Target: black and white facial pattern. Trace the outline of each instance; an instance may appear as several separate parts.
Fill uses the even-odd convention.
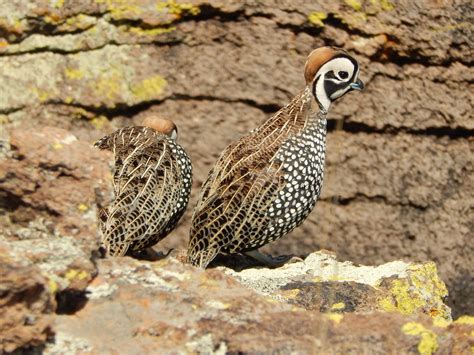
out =
[[[357,61],[349,56],[340,56],[330,60],[321,67],[316,74],[313,83],[313,93],[319,105],[327,111],[331,103],[353,89],[351,85],[358,80],[359,68]]]

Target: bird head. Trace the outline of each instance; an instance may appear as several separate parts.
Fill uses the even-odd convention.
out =
[[[311,89],[313,95],[321,110],[327,111],[331,103],[341,97],[348,92],[354,90],[362,90],[365,84],[358,78],[359,72],[359,65],[356,59],[342,49],[331,47],[322,47],[312,51],[308,57],[305,67],[305,77],[306,83]]]
[[[145,126],[153,129],[170,137],[171,139],[176,140],[177,138],[177,127],[173,121],[153,116],[150,116],[145,118],[142,122],[142,126]]]

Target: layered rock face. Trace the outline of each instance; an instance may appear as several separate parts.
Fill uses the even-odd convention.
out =
[[[329,45],[344,47],[359,59],[366,91],[348,95],[334,105],[329,114],[328,157],[322,198],[304,225],[265,250],[272,253],[306,255],[322,248],[335,252],[340,259],[371,265],[400,260],[419,262],[423,270],[431,271],[428,261],[433,260],[450,293],[446,301],[455,316],[474,312],[473,174],[474,156],[473,84],[473,5],[468,1],[411,1],[359,0],[327,2],[285,1],[217,1],[25,0],[1,4],[0,19],[0,248],[8,258],[2,259],[2,305],[14,305],[22,316],[0,328],[7,336],[0,351],[39,346],[50,338],[68,343],[66,323],[55,326],[53,313],[66,314],[85,311],[108,298],[89,301],[84,290],[99,279],[121,287],[121,276],[107,276],[109,268],[141,268],[132,261],[100,261],[97,267],[94,252],[97,248],[96,211],[110,199],[110,155],[92,149],[92,141],[117,128],[142,121],[145,116],[158,115],[173,119],[179,127],[179,140],[191,156],[195,173],[193,199],[178,229],[160,244],[157,249],[186,247],[192,207],[202,183],[219,153],[231,142],[258,125],[304,87],[303,68],[307,54],[315,47]],[[320,297],[331,293],[345,308],[363,312],[365,305],[386,305],[378,311],[401,311],[396,295],[391,299],[372,290],[373,284],[358,288],[350,283],[328,284],[318,283],[274,289],[283,304],[282,317],[290,317],[292,306],[312,310],[300,339],[305,343],[316,325],[326,320],[318,311],[331,312],[334,304]],[[410,350],[425,344],[445,328],[430,330],[424,320],[396,336],[412,339]],[[202,340],[215,350],[250,350],[225,341],[217,334]],[[201,341],[176,324],[172,333],[186,344]],[[390,322],[402,327],[407,319],[390,314],[368,324]],[[236,320],[231,332],[253,336],[247,324]],[[333,321],[326,324],[337,339],[351,327],[333,330]],[[423,314],[442,312],[439,304],[423,308]],[[305,349],[318,349],[328,343],[322,334],[319,346],[301,345]],[[266,332],[276,332],[276,326],[260,320]],[[267,311],[267,298],[261,298],[264,317],[273,318]],[[296,336],[291,325],[280,336]],[[344,298],[353,292],[360,296],[360,302]],[[186,269],[194,278],[209,274]],[[56,327],[64,330],[62,339],[54,336]],[[26,334],[14,329],[19,323],[27,329]],[[170,270],[185,268],[170,261]],[[365,339],[362,329],[353,339]],[[236,278],[248,285],[244,273]],[[90,339],[82,344],[97,349]],[[157,265],[143,263],[157,272]],[[232,280],[221,271],[219,278]],[[413,286],[401,283],[402,290]]]

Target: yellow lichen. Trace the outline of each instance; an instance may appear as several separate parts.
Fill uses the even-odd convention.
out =
[[[8,115],[0,115],[0,125],[4,125],[10,123],[10,120]]]
[[[96,24],[97,20],[95,17],[83,14],[78,14],[77,16],[73,16],[66,19],[63,23],[58,26],[58,30],[65,32],[70,32],[78,30],[85,30],[90,28]]]
[[[166,12],[175,16],[176,19],[180,19],[183,15],[192,15],[194,16],[200,13],[200,8],[189,3],[178,3],[174,0],[169,0],[166,2],[158,1],[156,5],[156,10],[160,13]]]
[[[362,4],[357,0],[345,0],[345,3],[351,7],[356,11],[360,11],[362,8]]]
[[[440,317],[437,317],[433,319],[433,325],[440,328],[445,328],[449,326],[452,322],[449,321],[445,319]]]
[[[16,19],[13,22],[13,26],[12,31],[18,33],[22,33],[25,28],[25,22],[24,20]]]
[[[150,78],[146,79],[139,83],[131,87],[131,90],[135,97],[141,100],[150,100],[158,98],[163,92],[168,82],[162,77],[157,75]]]
[[[380,307],[386,311],[390,312],[397,311],[401,313],[406,315],[413,314],[416,309],[423,307],[424,302],[418,298],[412,297],[407,280],[401,279],[403,280],[394,280],[391,287],[390,291],[391,295],[386,298],[381,299],[379,302]],[[393,303],[392,298],[394,301]]]
[[[47,23],[55,25],[62,23],[65,20],[57,13],[50,13],[48,14],[43,16],[43,20]]]
[[[474,325],[474,316],[464,315],[455,320],[454,323],[457,324]]]
[[[86,271],[82,270],[71,269],[66,272],[65,277],[68,281],[71,281],[75,279],[81,280],[86,279],[89,275]]]
[[[77,208],[78,208],[79,212],[84,213],[88,211],[89,210],[89,206],[86,204],[83,203],[79,204]]]
[[[143,29],[139,27],[133,27],[123,26],[122,30],[123,29],[127,30],[131,33],[141,36],[155,36],[163,34],[172,32],[172,31],[176,30],[176,27],[168,27],[166,28],[162,27],[149,29]]]
[[[420,311],[429,315],[434,318],[442,317],[447,320],[451,319],[449,308],[443,303],[443,299],[447,296],[447,290],[445,284],[439,279],[435,264],[431,262],[419,265],[413,265],[408,268],[408,274],[407,278],[393,280],[391,283],[388,296],[379,299],[379,307],[384,310],[391,312],[396,311],[405,315],[409,315]]]
[[[82,79],[84,77],[84,73],[79,69],[76,69],[67,67],[64,71],[65,76],[69,79],[76,80]]]
[[[105,98],[112,101],[120,97],[121,89],[121,85],[124,81],[123,74],[120,69],[116,68],[112,68],[107,72],[103,74],[97,81],[94,89],[99,98],[100,97]]]
[[[345,308],[345,304],[342,302],[338,302],[340,303],[336,303],[331,306],[331,310],[341,310]]]
[[[326,13],[322,12],[313,12],[308,15],[308,21],[312,24],[318,27],[324,27],[324,23],[323,20],[327,19],[328,15]]]
[[[36,96],[41,103],[42,103],[48,100],[50,96],[48,92],[44,90],[35,87],[31,89],[33,90],[32,91]]]
[[[55,9],[56,8],[60,8],[63,7],[64,3],[64,0],[56,0],[54,4]]]
[[[139,2],[135,0],[131,1],[132,0],[94,0],[98,4],[102,4],[106,5],[107,9],[112,17],[115,19],[122,19],[140,15],[144,10],[144,9],[139,6]]]
[[[50,278],[48,280],[48,287],[49,291],[51,294],[55,294],[59,288],[57,282]]]
[[[425,328],[422,324],[415,322],[410,322],[402,325],[402,330],[405,334],[415,336],[420,336],[420,341],[418,345],[418,350],[421,355],[430,355],[434,353],[438,349],[438,345],[437,336],[434,332]]]
[[[297,297],[299,295],[300,291],[299,289],[289,289],[291,290],[286,290],[282,291],[284,297],[288,299],[293,299]]]
[[[108,120],[105,116],[101,115],[102,116],[98,116],[91,119],[90,122],[94,128],[98,129],[102,129],[108,121]]]
[[[388,0],[371,0],[372,5],[376,5],[381,7],[382,10],[386,11],[390,11],[394,9],[394,5]]]
[[[339,324],[343,318],[344,316],[342,314],[336,313],[327,313],[326,312],[325,317],[333,321],[337,324]]]
[[[54,142],[56,143],[51,144],[51,147],[56,150],[62,149],[63,147],[64,146],[60,143],[58,142]]]

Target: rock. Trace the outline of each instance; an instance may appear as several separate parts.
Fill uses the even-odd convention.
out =
[[[430,262],[422,264],[405,263],[399,260],[378,266],[356,266],[349,262],[339,262],[330,254],[320,252],[311,254],[302,262],[288,264],[281,268],[273,270],[256,268],[236,272],[229,269],[225,271],[246,286],[264,295],[312,310],[318,310],[322,312],[344,313],[351,312],[364,313],[376,311],[395,311],[405,315],[424,314],[434,318],[440,318],[451,321],[451,310],[443,303],[448,294],[445,284],[439,279],[435,263]]]
[[[92,254],[98,247],[98,234],[96,230],[96,211],[101,195],[105,201],[111,194],[108,182],[111,178],[107,161],[110,156],[93,148],[90,143],[79,140],[67,130],[51,127],[46,127],[33,131],[24,126],[13,130],[10,134],[8,158],[0,161],[0,195],[9,202],[7,206],[10,213],[3,217],[3,232],[0,236],[0,241],[9,251],[12,258],[24,265],[36,265],[59,291],[70,289],[80,290],[85,288],[95,273],[95,268],[91,260]]]
[[[320,277],[314,284],[326,283],[329,295],[333,290],[336,297],[340,286],[358,283],[359,296],[369,293],[362,286],[389,296],[389,289],[397,280],[403,285],[411,281],[414,294],[431,290],[433,294],[423,293],[425,306],[437,304],[449,319],[449,309],[444,306],[436,292],[445,288],[434,273],[432,264],[414,265],[396,262],[376,267],[361,267],[336,262],[333,256],[322,253],[314,253],[303,262],[288,265],[276,270],[260,269],[235,272],[223,267],[205,271],[184,265],[172,258],[153,263],[124,258],[120,258],[98,261],[98,275],[87,288],[88,303],[75,314],[57,316],[54,328],[56,332],[55,341],[46,344],[46,353],[77,352],[107,352],[142,353],[159,349],[163,352],[220,353],[234,352],[253,353],[312,353],[320,351],[339,353],[360,353],[361,349],[376,354],[394,350],[404,353],[428,353],[435,352],[468,351],[474,337],[466,336],[474,327],[468,321],[451,323],[439,316],[432,322],[421,307],[412,309],[409,315],[393,312],[385,312],[375,303],[375,298],[365,300],[372,303],[367,309],[339,307],[340,299],[334,299],[324,313],[300,301],[310,299],[314,294],[304,281]],[[284,289],[288,284],[301,294],[299,301],[293,302]],[[329,280],[336,274],[346,280]],[[371,285],[385,283],[380,291]]]
[[[27,266],[13,261],[4,245],[0,243],[0,353],[7,353],[18,349],[36,347],[45,343],[47,339],[53,335],[52,326],[54,319],[53,314],[56,304],[45,278],[41,275],[41,271],[36,266]]]
[[[60,127],[79,140],[70,146],[80,147],[121,126],[139,122],[145,115],[158,113],[177,121],[181,143],[190,154],[196,179],[190,207],[194,205],[201,183],[224,146],[253,128],[291,99],[304,85],[302,69],[309,50],[322,45],[340,45],[355,54],[360,61],[366,91],[346,97],[332,107],[329,116],[328,156],[323,197],[306,223],[290,235],[265,250],[272,253],[305,255],[321,248],[332,250],[343,259],[370,265],[402,259],[418,262],[433,260],[451,292],[448,301],[456,315],[473,311],[474,246],[471,242],[473,173],[473,135],[473,65],[472,5],[470,1],[371,1],[367,0],[335,1],[191,1],[145,0],[118,1],[26,0],[2,3],[0,14],[0,121],[5,132],[0,132],[0,157],[5,157],[5,138],[19,123],[38,133],[46,126]],[[62,251],[73,249],[79,235],[89,235],[84,254],[88,256],[98,237],[92,231],[95,204],[90,185],[107,190],[107,183],[99,187],[97,175],[82,174],[79,191],[84,192],[91,204],[83,219],[75,209],[81,199],[74,194],[49,194],[47,190],[65,191],[77,178],[68,176],[45,180],[40,169],[31,170],[17,159],[1,163],[1,168],[13,171],[14,179],[0,187],[0,230],[19,230],[26,235],[48,235],[56,242],[52,228],[66,237]],[[191,207],[177,230],[160,244],[160,250],[187,245]],[[41,184],[40,191],[34,191],[38,180]],[[107,192],[97,199],[108,200]],[[66,155],[56,154],[60,161]]]

